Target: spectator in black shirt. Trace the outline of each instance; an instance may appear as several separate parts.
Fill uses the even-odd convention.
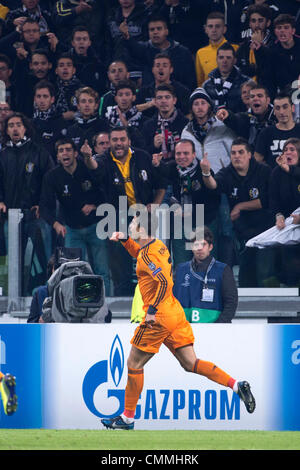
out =
[[[122,26],[125,26],[128,31],[128,34],[136,41],[142,41],[146,40],[147,34],[147,28],[148,14],[144,4],[136,4],[136,0],[118,0],[119,4],[117,8],[111,8],[107,16],[106,21],[107,28],[106,31],[106,46],[107,50],[106,55],[108,61],[120,59],[126,62],[130,75],[130,79],[135,81],[139,84],[141,83],[142,73],[142,68],[139,62],[128,50],[125,46],[122,33]]]
[[[254,149],[258,137],[261,131],[267,127],[273,125],[277,122],[276,117],[274,113],[273,106],[270,102],[270,97],[268,93],[268,90],[259,84],[255,84],[250,86],[249,99],[249,104],[250,106],[247,112],[234,113],[225,108],[221,108],[216,115],[218,119],[224,122],[224,124],[235,132],[237,136],[244,137]]]
[[[297,80],[300,73],[300,38],[295,35],[296,29],[295,17],[287,14],[279,14],[274,21],[274,32],[277,40],[273,46],[269,48],[262,46],[260,52],[264,61],[264,66],[269,72],[269,77],[268,79],[271,96],[275,96],[279,90],[281,91],[295,80]]]
[[[151,117],[157,113],[154,97],[155,88],[162,84],[171,84],[175,91],[177,98],[176,107],[182,111],[184,115],[189,115],[189,100],[190,92],[188,88],[172,78],[173,70],[174,70],[170,56],[166,53],[163,52],[156,55],[153,62],[152,73],[154,77],[154,81],[148,85],[142,86],[137,93],[137,103],[145,105],[141,108],[144,114]]]
[[[136,41],[130,34],[125,24],[122,28],[122,32],[124,37],[124,43],[128,49],[129,53],[140,62],[143,67],[143,85],[150,84],[153,80],[153,76],[151,72],[154,58],[158,53],[163,52],[167,53],[171,58],[174,70],[173,75],[174,79],[187,87],[191,92],[196,86],[196,76],[194,62],[191,51],[176,41],[169,37],[169,32],[165,18],[154,16],[148,20],[148,29],[149,41]]]
[[[106,71],[103,63],[96,52],[91,40],[88,28],[84,26],[77,26],[72,33],[72,47],[70,51],[73,59],[77,77],[84,85],[92,88],[98,92],[101,97],[106,92]]]
[[[230,214],[237,240],[239,244],[239,287],[260,287],[267,286],[270,279],[274,274],[274,253],[272,249],[261,250],[257,248],[249,248],[244,245],[248,240],[271,227],[273,222],[271,212],[269,208],[269,182],[271,171],[269,166],[259,163],[251,156],[251,148],[246,140],[242,138],[238,138],[232,142],[231,155],[231,164],[220,170],[213,178],[210,172],[210,165],[208,159],[204,158],[200,161],[204,178],[204,182],[208,188],[217,190],[226,194],[228,199],[231,212]]]
[[[258,161],[267,163],[272,168],[276,166],[276,159],[282,152],[285,141],[291,137],[299,137],[300,133],[300,124],[296,124],[293,115],[295,107],[289,94],[281,93],[274,98],[274,113],[278,122],[275,124],[267,127],[260,132],[256,143],[254,156]]]
[[[36,49],[31,56],[29,65],[27,65],[26,61],[17,59],[16,62],[14,71],[16,94],[16,109],[22,112],[30,118],[33,116],[33,110],[34,88],[40,80],[46,80],[53,82],[52,67],[52,63],[48,51],[41,49]]]
[[[34,94],[34,112],[32,122],[36,131],[45,147],[48,151],[52,158],[54,163],[57,164],[55,145],[56,141],[66,135],[67,129],[69,125],[69,121],[66,121],[62,116],[57,114],[55,103],[55,90],[54,85],[46,80],[42,80],[35,85]]]

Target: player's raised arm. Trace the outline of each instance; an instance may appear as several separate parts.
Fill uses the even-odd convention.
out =
[[[126,249],[132,257],[137,258],[140,249],[140,245],[130,238],[131,237],[126,238],[125,234],[122,232],[113,232],[112,236],[110,238],[111,241],[117,242],[121,242]]]

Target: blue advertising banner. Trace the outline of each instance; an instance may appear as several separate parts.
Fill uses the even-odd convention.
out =
[[[300,325],[234,324],[229,325],[211,324],[198,324],[193,326],[195,337],[195,350],[197,357],[213,362],[238,380],[249,380],[257,405],[255,412],[249,415],[235,393],[199,375],[185,372],[167,348],[163,346],[160,351],[145,367],[144,387],[136,409],[136,429],[153,429],[252,430],[300,430]],[[114,323],[110,324],[72,324],[0,325],[0,366],[3,373],[9,372],[17,377],[18,410],[13,416],[6,416],[0,405],[0,428],[93,429],[99,429],[101,417],[114,416],[123,411],[127,371],[126,362],[135,325]]]

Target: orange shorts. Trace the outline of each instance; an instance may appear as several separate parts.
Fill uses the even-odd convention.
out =
[[[143,321],[136,329],[133,337],[131,341],[132,345],[141,350],[150,353],[156,353],[159,351],[161,344],[165,344],[172,352],[181,347],[194,344],[194,336],[192,328],[186,318],[183,309],[182,311],[178,311],[169,315],[156,314],[156,320],[154,324],[152,324],[152,328]]]

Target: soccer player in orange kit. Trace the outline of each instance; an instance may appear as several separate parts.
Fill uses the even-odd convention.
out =
[[[144,366],[159,350],[162,342],[168,347],[186,371],[202,375],[213,381],[230,388],[239,395],[249,413],[255,411],[255,401],[248,382],[236,380],[212,363],[197,358],[194,349],[194,335],[190,324],[186,319],[184,311],[179,302],[173,295],[173,288],[172,267],[170,253],[162,241],[153,237],[150,233],[155,233],[154,226],[154,214],[148,211],[144,217],[134,218],[129,227],[130,236],[126,241],[123,232],[114,232],[110,240],[117,242],[121,241],[131,256],[137,258],[136,272],[139,286],[144,306],[145,316],[143,320],[137,328],[131,341],[132,347],[127,361],[128,371],[128,377],[125,392],[125,408],[122,414],[114,418],[107,418],[100,420],[106,428],[130,430],[134,428],[134,416],[137,403],[143,388],[144,376]]]

